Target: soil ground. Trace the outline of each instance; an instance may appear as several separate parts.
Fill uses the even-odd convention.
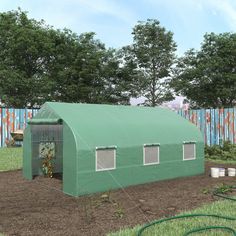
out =
[[[221,183],[235,184],[235,177],[224,177],[217,179],[209,178],[209,170],[210,166],[217,166],[228,167],[229,165],[206,163],[206,171],[204,175],[169,180],[129,187],[124,189],[116,190],[110,192],[102,195],[101,193],[78,198],[67,196],[61,191],[62,185],[60,178],[56,178],[50,179],[42,177],[37,177],[32,181],[28,181],[23,178],[21,170],[5,172],[0,173],[0,232],[9,235],[13,235],[17,236],[22,235],[76,235],[87,236],[106,235],[107,233],[116,231],[121,228],[130,227],[163,217],[174,215],[186,210],[188,210],[219,199],[215,199],[209,194],[204,194],[202,189],[209,189]]]

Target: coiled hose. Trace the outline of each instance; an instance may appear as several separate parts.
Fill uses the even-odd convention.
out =
[[[183,215],[175,216],[159,220],[151,222],[151,223],[145,225],[138,231],[137,236],[142,236],[142,233],[148,228],[154,225],[161,224],[161,223],[177,219],[187,218],[202,217],[210,217],[227,220],[236,221],[236,218],[227,216],[222,216],[211,214],[187,214]],[[236,231],[233,229],[229,227],[223,226],[205,226],[207,227],[197,228],[192,230],[185,233],[183,236],[187,236],[193,233],[211,230],[222,230],[230,232],[235,236],[236,236]],[[213,196],[216,196],[225,199],[233,201],[236,201],[236,199],[229,196],[227,196],[223,194],[216,193],[216,192],[217,191],[213,192]],[[233,186],[232,189],[236,189],[236,186]]]

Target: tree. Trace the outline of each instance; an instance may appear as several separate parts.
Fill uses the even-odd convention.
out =
[[[19,10],[5,13],[0,13],[0,98],[6,106],[21,107],[29,107],[40,106],[46,101],[78,102],[95,103],[100,103],[129,104],[129,94],[123,92],[123,80],[121,76],[118,57],[116,55],[116,51],[112,49],[107,50],[104,44],[94,38],[95,34],[91,32],[78,35],[67,29],[61,30],[56,30],[52,27],[46,25],[44,21],[39,22],[33,19],[29,19],[26,12]]]
[[[166,101],[172,100],[173,98],[168,85],[168,79],[170,75],[170,69],[174,62],[176,46],[175,42],[173,40],[173,33],[160,26],[160,21],[150,19],[145,22],[139,22],[134,28],[132,33],[133,35],[133,44],[123,48],[124,62],[124,68],[132,68],[132,73],[135,86],[132,87],[132,92],[138,96],[143,96],[146,98],[145,105],[152,106],[156,106]]]
[[[179,58],[178,62],[174,71],[174,75],[172,80],[171,85],[177,93],[187,97],[192,107],[214,108],[221,107],[233,107],[236,103],[236,33],[229,33],[217,34],[211,33],[209,34],[205,34],[203,42],[200,50],[196,51],[192,49],[187,51],[183,57]]]
[[[130,85],[129,82],[125,76],[124,75],[124,70],[121,66],[120,58],[119,55],[119,51],[118,51],[114,49],[108,49],[106,52],[105,57],[102,64],[102,70],[101,75],[103,82],[103,90],[100,90],[100,94],[99,96],[101,103],[117,104],[121,104],[126,105],[130,104],[130,100],[131,94],[127,85],[131,86]]]
[[[58,72],[58,69],[54,70],[58,73],[53,76],[56,80],[57,88],[57,96],[54,98],[58,101],[71,102],[96,103],[125,104],[129,104],[129,97],[123,92],[121,84],[123,80],[119,75],[119,61],[116,55],[116,50],[112,49],[106,49],[104,44],[99,41],[101,40],[94,39],[95,33],[91,32],[81,34],[77,39],[75,46],[66,52],[72,51],[72,53],[68,59],[64,57],[63,61],[55,59],[55,67],[58,68],[57,63],[60,65],[64,65],[64,69]]]
[[[6,105],[17,107],[28,106],[36,104],[39,96],[43,95],[38,93],[44,86],[44,78],[40,75],[44,75],[45,69],[50,60],[50,48],[52,47],[50,39],[48,36],[49,29],[45,26],[43,27],[44,23],[28,19],[26,13],[20,10],[0,14],[0,77],[1,99]]]

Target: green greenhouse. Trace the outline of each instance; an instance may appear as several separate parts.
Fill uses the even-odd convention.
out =
[[[98,192],[161,180],[201,174],[204,172],[204,143],[202,135],[198,128],[174,112],[164,108],[158,108],[112,105],[81,104],[46,102],[34,118],[29,121],[24,133],[24,142],[23,173],[24,177],[31,180],[34,176],[44,174],[42,162],[50,152],[53,173],[62,173],[63,192],[72,196],[76,196]]]

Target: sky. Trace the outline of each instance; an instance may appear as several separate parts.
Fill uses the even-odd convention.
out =
[[[199,49],[205,33],[209,33],[236,32],[236,0],[0,0],[0,12],[15,10],[19,7],[24,11],[27,11],[29,17],[38,20],[44,19],[46,23],[60,29],[67,28],[78,34],[92,31],[96,33],[96,38],[100,39],[108,47],[118,48],[128,45],[132,43],[132,28],[136,25],[138,21],[145,21],[148,19],[155,19],[159,20],[161,25],[174,33],[174,39],[178,46],[177,53],[180,57],[187,50],[191,48]]]

